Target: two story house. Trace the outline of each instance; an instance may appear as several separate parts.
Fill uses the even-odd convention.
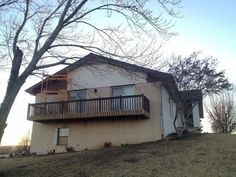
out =
[[[175,132],[173,123],[175,115],[176,104],[183,98],[184,93],[179,93],[172,75],[165,73],[97,55],[91,53],[86,56],[49,77],[27,89],[26,92],[34,95],[36,99],[34,104],[29,104],[28,109],[28,120],[33,121],[32,137],[31,144],[31,152],[35,152],[39,154],[44,154],[53,149],[57,152],[65,152],[65,146],[73,146],[75,150],[94,149],[103,147],[105,142],[109,142],[113,145],[131,144],[144,142],[155,141],[165,138],[169,134]],[[202,111],[201,96],[194,99],[190,99],[188,103],[195,106],[191,107],[192,119],[191,126],[196,127],[200,127],[200,118],[203,117]],[[177,126],[181,126],[181,121],[179,117],[177,121]],[[200,91],[194,91],[199,95]]]

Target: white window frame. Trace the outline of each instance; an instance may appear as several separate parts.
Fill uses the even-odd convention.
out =
[[[68,145],[69,135],[69,128],[62,128],[58,128],[57,133],[57,145],[60,146],[67,146]],[[60,138],[62,137],[67,137],[67,143],[63,144],[60,143]],[[64,132],[60,132],[64,129],[64,131],[66,130],[66,132]]]

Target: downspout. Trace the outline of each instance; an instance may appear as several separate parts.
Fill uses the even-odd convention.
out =
[[[160,106],[160,121],[161,135],[161,139],[164,139],[164,128],[163,113],[163,92],[162,94],[163,87],[161,83],[160,85],[160,93],[161,97],[160,101],[161,99]]]

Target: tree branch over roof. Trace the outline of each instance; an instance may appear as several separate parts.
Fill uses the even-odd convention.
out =
[[[35,67],[35,70],[44,69],[44,68],[48,68],[62,64],[67,64],[66,61],[66,59],[62,60],[61,61],[49,64],[41,65]]]

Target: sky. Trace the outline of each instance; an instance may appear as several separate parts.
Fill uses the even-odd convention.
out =
[[[187,56],[195,51],[201,51],[203,56],[213,56],[219,60],[219,69],[224,69],[228,78],[232,83],[236,84],[236,19],[236,0],[185,0],[182,5],[181,14],[184,17],[174,20],[175,24],[172,30],[178,33],[178,36],[173,37],[168,41],[165,42],[162,50],[163,57],[168,57],[174,54],[179,55]],[[7,123],[8,125],[2,140],[2,145],[12,145],[17,144],[20,138],[30,130],[32,126],[32,122],[26,120],[26,116],[28,103],[34,103],[34,97],[27,94],[24,90],[37,82],[36,78],[30,77],[20,91],[19,95],[18,95],[10,113]],[[6,73],[0,73],[0,98],[2,98],[4,94],[4,85],[7,81]],[[209,120],[203,118],[203,128],[205,132],[210,130]]]
[[[178,20],[174,28],[179,34],[178,36],[173,38],[168,42],[166,44],[166,48],[165,55],[170,51],[176,54],[187,55],[194,51],[200,51],[206,56],[210,55],[215,57],[219,59],[219,67],[226,70],[226,74],[232,82],[236,82],[236,77],[233,77],[235,73],[234,71],[234,67],[236,63],[236,52],[235,54],[236,46],[236,1],[232,0],[199,0],[195,1],[184,1],[182,10],[183,18]]]

